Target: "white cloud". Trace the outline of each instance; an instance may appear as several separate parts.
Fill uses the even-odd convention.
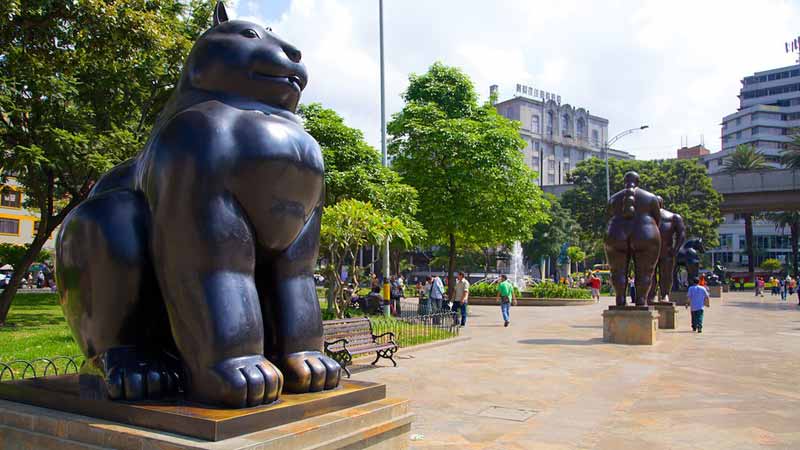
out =
[[[472,0],[384,0],[387,82],[387,115],[403,107],[400,95],[406,86],[409,72],[423,73],[434,60],[461,67],[469,74],[482,98],[486,99],[489,84],[500,84],[502,97],[518,81],[561,94],[564,101],[610,119],[611,134],[646,123],[652,128],[621,140],[619,147],[643,159],[672,157],[685,134],[691,144],[698,143],[702,134],[711,150],[719,149],[720,118],[737,110],[740,79],[753,72],[792,64],[795,58],[783,52],[783,42],[797,34],[796,24],[800,21],[800,4],[784,1],[671,0],[589,2],[524,0],[484,1]],[[302,101],[318,101],[342,114],[351,125],[362,129],[372,145],[379,146],[378,4],[373,0],[294,0],[270,26],[281,36],[300,47],[312,78]],[[241,0],[236,11],[264,22],[275,17],[274,0]]]

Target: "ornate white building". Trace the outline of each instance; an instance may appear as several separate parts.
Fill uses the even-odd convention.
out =
[[[558,185],[567,183],[567,175],[579,161],[593,157],[604,157],[604,144],[608,138],[608,120],[591,114],[584,108],[560,103],[560,97],[547,93],[547,98],[535,98],[532,88],[530,96],[519,93],[512,98],[495,103],[498,113],[507,118],[521,122],[521,135],[527,144],[524,150],[526,163],[533,169],[540,173],[540,185],[545,186]],[[634,159],[631,154],[619,150],[609,149],[609,158],[626,159]],[[498,87],[494,85],[490,89],[491,95],[498,96]]]

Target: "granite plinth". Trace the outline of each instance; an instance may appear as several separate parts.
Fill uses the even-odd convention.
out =
[[[603,340],[610,343],[632,345],[654,345],[657,339],[658,319],[659,315],[654,307],[612,307],[603,312]]]
[[[686,291],[677,291],[673,290],[669,295],[669,300],[676,305],[681,306],[688,305],[688,297]]]
[[[723,290],[721,285],[717,285],[719,286],[708,286],[707,288],[709,292],[709,296],[712,298],[722,298],[722,294]]]
[[[283,395],[280,401],[274,404],[242,409],[218,409],[181,401],[165,402],[141,402],[137,403],[115,402],[105,399],[82,398],[79,393],[78,375],[64,375],[6,382],[0,383],[0,399],[116,422],[123,424],[178,434],[208,441],[218,441],[350,408],[386,398],[386,388],[384,384],[352,381],[343,381],[340,387],[334,390],[307,394]]]
[[[408,449],[408,435],[413,417],[406,400],[387,398],[336,411],[251,433],[214,442],[68,413],[17,403],[0,400],[0,448],[7,450],[27,449],[46,450],[95,450],[100,449],[137,450],[318,450],[348,449],[393,450]]]
[[[654,302],[652,305],[659,314],[658,323],[658,329],[676,329],[676,319],[678,311],[673,302]]]

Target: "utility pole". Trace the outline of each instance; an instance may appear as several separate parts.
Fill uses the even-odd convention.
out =
[[[388,156],[387,151],[386,128],[385,99],[385,78],[384,55],[383,9],[383,0],[379,0],[379,31],[380,53],[380,89],[381,111],[381,139],[382,161],[383,166],[388,167]],[[390,288],[389,284],[390,268],[390,239],[387,237],[384,243],[383,256],[383,274],[384,278],[383,287],[383,295],[385,303],[385,315],[390,316]]]

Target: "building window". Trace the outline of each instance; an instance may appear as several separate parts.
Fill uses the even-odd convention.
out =
[[[568,114],[564,114],[562,117],[562,135],[565,136],[569,134],[569,126],[570,118]]]
[[[565,162],[564,164],[563,162],[563,170],[565,174],[569,174],[568,173],[570,170],[570,164],[569,162]]]
[[[578,118],[576,126],[576,133],[578,137],[584,137],[585,135],[585,122],[583,118],[581,117],[582,118]]]
[[[540,120],[538,115],[533,115],[531,121],[531,131],[534,133],[540,133]]]
[[[555,160],[549,160],[548,163],[548,170],[553,171],[555,170]]]
[[[539,171],[539,158],[535,156],[532,156],[531,161],[531,165],[535,170]]]
[[[0,233],[5,234],[10,234],[19,235],[19,219],[14,219],[0,218]]]
[[[731,234],[720,234],[719,237],[720,244],[718,248],[725,249],[730,249],[732,248],[733,240],[733,235]]]
[[[550,185],[554,185],[555,183],[555,175],[553,174],[549,174],[548,177],[548,182]]]
[[[737,140],[741,139],[741,131],[737,131],[739,132],[736,132],[736,138]]]
[[[534,141],[534,149],[538,152],[540,149],[540,142],[538,141]]]
[[[553,121],[554,119],[552,111],[548,111],[547,114],[547,134],[552,135],[553,133]]]
[[[4,187],[0,196],[0,205],[4,207],[21,208],[21,193],[12,189],[8,187]]]
[[[592,130],[592,141],[595,146],[599,146],[599,134],[597,130]]]
[[[36,220],[38,221],[34,221],[33,226],[33,232],[35,236],[38,232],[40,221]]]

